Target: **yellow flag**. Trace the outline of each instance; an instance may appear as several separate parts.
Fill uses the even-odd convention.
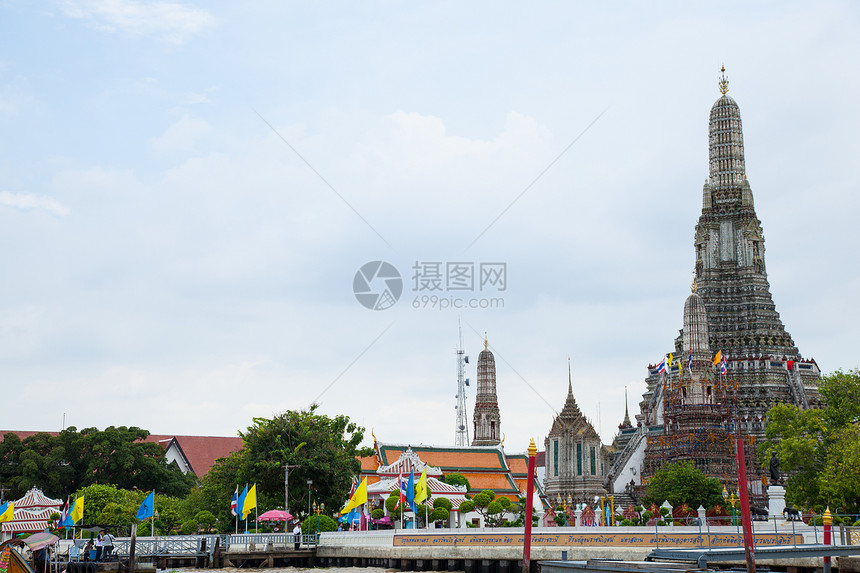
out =
[[[0,522],[12,521],[14,512],[14,502],[11,501],[5,504],[0,505]]]
[[[246,519],[251,510],[257,508],[256,491],[256,484],[254,484],[250,490],[245,498],[242,510],[242,518]]]
[[[720,363],[721,359],[721,350],[718,350],[718,351],[715,356],[713,362],[713,366],[715,366]]]
[[[76,498],[71,514],[73,524],[77,523],[83,519],[84,509],[84,497],[82,494],[80,497]]]
[[[678,364],[678,371],[679,379],[682,373],[682,361],[679,357]]]
[[[422,502],[428,498],[429,493],[427,485],[427,470],[425,465],[420,478],[415,487],[415,493],[414,500],[416,504]]]
[[[347,505],[341,510],[340,514],[345,514],[354,508],[359,506],[367,502],[367,478],[364,478],[357,488],[355,490]]]
[[[670,369],[673,363],[673,355],[674,354],[670,353],[668,362],[668,366]]]

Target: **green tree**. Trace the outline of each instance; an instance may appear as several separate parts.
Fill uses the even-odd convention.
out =
[[[317,413],[317,404],[306,410],[285,412],[273,418],[255,418],[246,431],[240,433],[244,443],[242,449],[216,462],[201,484],[201,509],[209,509],[223,522],[231,522],[227,508],[237,485],[256,483],[257,503],[261,511],[284,506],[284,465],[297,466],[289,472],[289,509],[296,517],[306,513],[309,503],[324,503],[327,508],[336,509],[345,505],[352,477],[358,475],[361,467],[357,457],[371,455],[372,449],[359,447],[365,430],[342,415],[331,417]],[[306,486],[307,480],[313,480],[310,495]]]
[[[776,452],[780,462],[780,469],[787,474],[786,493],[787,500],[794,505],[820,509],[827,505],[846,513],[857,513],[860,509],[860,481],[856,477],[860,471],[860,380],[860,370],[855,369],[847,372],[840,370],[823,377],[818,385],[823,404],[823,408],[803,410],[793,405],[779,404],[770,409],[767,416],[766,439],[759,447],[760,462],[767,465],[771,452]]]
[[[471,486],[469,481],[462,473],[454,473],[444,474],[441,481],[447,484],[452,485],[461,485],[466,487],[466,491],[469,492],[471,491]]]
[[[196,522],[202,531],[207,532],[211,531],[214,526],[216,522],[216,518],[214,514],[206,510],[204,510],[197,513],[195,517]]]
[[[135,427],[109,427],[102,431],[95,428],[86,428],[80,431],[71,426],[56,436],[40,432],[21,441],[15,434],[6,434],[0,445],[0,482],[11,484],[12,496],[22,496],[30,487],[37,485],[49,496],[64,497],[70,492],[94,484],[112,484],[122,489],[138,488],[144,490],[157,489],[173,496],[184,496],[196,482],[195,476],[182,474],[176,465],[166,463],[163,448],[157,444],[144,441],[149,432]]]
[[[722,495],[722,487],[718,479],[709,477],[696,468],[692,461],[676,463],[669,463],[659,469],[649,481],[646,493],[646,503],[659,505],[668,500],[673,507],[678,507],[685,503],[694,509],[702,506],[708,509],[723,502]]]

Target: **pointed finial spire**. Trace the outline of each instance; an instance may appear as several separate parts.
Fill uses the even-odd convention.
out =
[[[725,69],[724,64],[721,68],[721,74],[722,72],[721,78],[718,83],[720,91],[725,96],[729,90],[729,83],[728,79],[725,75]]]
[[[623,423],[628,426],[630,425],[630,421],[628,407],[627,387],[626,385],[624,389],[625,391],[625,414]]]
[[[571,368],[571,364],[570,357],[568,358],[569,374],[569,392],[572,396],[572,381]]]
[[[691,284],[691,290],[693,294],[697,293],[698,287],[697,280],[696,282],[695,275],[694,277]]]
[[[489,349],[488,348],[488,342],[487,333],[485,330],[485,338],[484,342],[485,350]]]

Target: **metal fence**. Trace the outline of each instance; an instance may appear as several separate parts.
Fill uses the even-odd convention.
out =
[[[135,547],[136,557],[156,557],[177,556],[202,557],[213,554],[218,535],[194,535],[190,536],[137,537]],[[115,538],[113,548],[113,556],[120,557],[129,557],[131,538]],[[78,539],[74,543],[80,550],[84,549],[88,540]]]
[[[281,549],[294,548],[297,536],[291,533],[258,533],[254,534],[235,534],[225,536],[224,545],[227,551],[258,551],[265,550],[270,546]],[[318,542],[318,535],[314,534],[301,534],[298,541],[300,548],[312,548],[316,546]]]

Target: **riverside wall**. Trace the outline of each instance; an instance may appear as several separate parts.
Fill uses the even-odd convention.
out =
[[[396,530],[324,533],[320,538],[316,556],[324,562],[347,562],[352,559],[377,563],[387,560],[392,564],[405,561],[512,562],[523,560],[523,528],[458,530],[441,529],[431,530]],[[742,547],[742,538],[736,527],[711,527],[708,532],[695,527],[666,527],[659,530],[645,527],[604,528],[598,527],[534,529],[532,533],[531,560],[581,560],[604,558],[641,561],[656,547]],[[811,527],[782,524],[768,530],[761,528],[756,532],[756,546],[792,545],[815,542],[815,531]]]

